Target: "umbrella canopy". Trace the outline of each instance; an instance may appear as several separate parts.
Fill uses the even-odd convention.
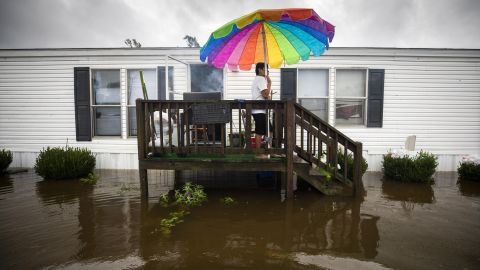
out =
[[[272,10],[259,10],[227,23],[212,33],[206,44],[200,50],[200,60],[221,69],[226,65],[232,70],[250,70],[253,64],[266,61],[272,67],[280,67],[283,63],[290,64],[296,64],[300,59],[306,61],[312,52],[315,57],[320,55],[327,49],[334,36],[334,26],[328,22],[320,18],[313,9],[274,9]]]

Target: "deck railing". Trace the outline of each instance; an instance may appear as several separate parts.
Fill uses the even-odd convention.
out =
[[[362,158],[362,144],[351,139],[325,121],[321,119],[307,109],[296,103],[295,105],[295,128],[297,137],[294,149],[298,156],[308,162],[324,169],[332,173],[335,178],[347,184],[351,181],[354,183],[353,188],[358,187],[362,176],[361,168]],[[353,160],[353,164],[352,168],[348,165],[349,155]],[[340,164],[338,154],[343,154],[343,164]],[[343,168],[341,175],[339,172],[339,167]],[[347,176],[352,174],[352,178]],[[354,170],[351,172],[348,170]]]
[[[137,99],[136,106],[138,148],[139,160],[145,160],[157,156],[168,154],[186,155],[195,154],[213,154],[217,155],[232,154],[278,154],[285,155],[286,171],[293,171],[293,155],[295,154],[307,162],[331,171],[335,178],[344,182],[352,181],[355,189],[361,179],[361,168],[362,144],[354,141],[300,105],[290,101],[259,101],[245,100],[199,101],[171,101],[145,100]],[[230,118],[228,123],[222,124],[196,125],[192,124],[192,108],[197,104],[214,104],[225,104],[230,111]],[[256,147],[252,125],[252,109],[264,109],[269,111],[271,121],[273,125],[271,132],[273,139],[269,147]],[[343,174],[338,173],[338,154],[340,150],[346,158],[350,153],[353,157],[353,179],[347,180],[349,175],[347,161],[344,157]]]
[[[275,154],[286,154],[284,146],[285,120],[281,116],[286,114],[286,103],[281,101],[271,101],[267,102],[257,101],[230,101],[224,100],[215,102],[229,105],[231,116],[227,124],[219,124],[197,125],[191,123],[192,107],[197,104],[209,104],[213,101],[172,101],[142,100],[138,99],[136,104],[137,112],[137,133],[139,144],[139,157],[144,158],[168,153],[185,154],[203,153],[208,154],[241,154],[252,153]],[[252,109],[268,109],[271,115],[274,129],[270,131],[273,133],[273,140],[270,147],[256,149],[255,143],[251,143],[251,137],[253,133],[251,114]]]

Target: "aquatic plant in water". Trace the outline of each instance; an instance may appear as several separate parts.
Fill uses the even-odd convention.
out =
[[[222,198],[221,197],[220,202],[223,203],[225,205],[231,205],[237,203],[237,201],[231,197],[227,196]]]
[[[174,212],[170,213],[168,218],[161,219],[160,222],[160,232],[165,236],[169,236],[171,233],[173,228],[178,224],[184,222],[183,217],[189,214],[190,212],[186,210],[181,210]]]
[[[184,217],[190,213],[190,207],[198,206],[207,200],[207,196],[203,189],[203,186],[194,184],[188,182],[180,189],[175,190],[174,200],[171,203],[168,193],[160,195],[159,202],[160,206],[167,208],[168,207],[177,207],[178,210],[170,213],[168,217],[160,220],[159,224],[159,228],[154,229],[153,233],[161,232],[165,236],[169,236],[176,225],[182,222]]]
[[[175,190],[175,203],[179,205],[182,205],[190,207],[191,206],[197,206],[207,200],[207,198],[206,194],[203,189],[203,186],[194,184],[190,183],[192,182],[188,182],[179,190]]]
[[[167,193],[160,195],[159,200],[159,202],[160,206],[165,208],[169,206],[169,197],[168,193]]]
[[[79,179],[82,184],[86,184],[95,185],[97,183],[98,177],[98,176],[93,173],[90,173],[87,177]]]

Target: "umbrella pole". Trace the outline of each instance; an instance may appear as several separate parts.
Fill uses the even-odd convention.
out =
[[[264,59],[265,71],[265,75],[264,73],[265,79],[266,79],[268,72],[268,67],[266,51],[267,50],[266,43],[266,37],[264,23],[262,23],[262,33],[263,49]],[[269,110],[267,107],[266,112],[266,118],[267,132],[265,142],[266,140],[266,148],[268,148],[271,139],[273,138],[270,138],[270,133]],[[270,95],[272,94],[270,93],[269,93]]]

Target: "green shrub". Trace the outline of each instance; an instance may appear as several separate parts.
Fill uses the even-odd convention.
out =
[[[389,179],[405,182],[426,182],[430,183],[434,181],[432,177],[438,164],[437,159],[434,155],[427,152],[421,151],[414,157],[410,157],[406,155],[402,156],[396,156],[391,153],[389,153],[383,156],[383,167],[384,175]]]
[[[353,156],[350,152],[347,155],[347,178],[349,179],[353,179],[353,171],[354,165]],[[345,156],[343,152],[342,151],[338,151],[337,156],[339,166],[340,164],[339,174],[343,176],[344,170],[344,166]],[[368,168],[368,164],[366,160],[362,157],[361,166],[362,177],[364,173],[365,173]]]
[[[480,164],[477,164],[471,161],[466,161],[468,162],[462,162],[458,168],[457,169],[459,176],[460,180],[480,181]]]
[[[12,160],[12,153],[8,150],[4,150],[3,148],[0,152],[0,175],[2,175],[7,172],[6,171],[9,165],[11,164]]]
[[[46,150],[42,150],[36,160],[35,169],[36,173],[46,179],[74,179],[87,176],[92,173],[95,166],[95,158],[91,151],[85,148],[74,148],[67,146],[64,148],[60,147],[48,148]]]

